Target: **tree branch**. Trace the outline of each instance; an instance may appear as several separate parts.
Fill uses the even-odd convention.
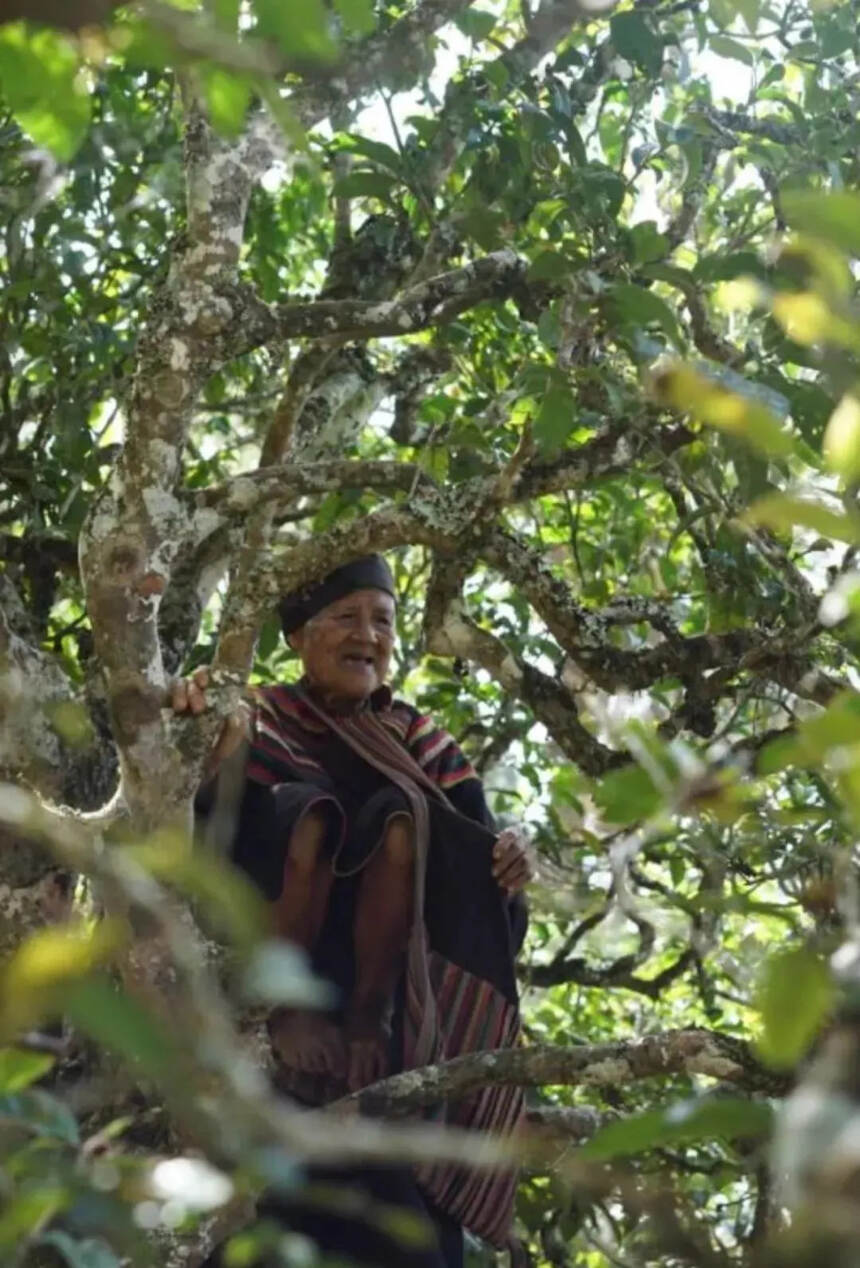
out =
[[[408,1114],[446,1099],[458,1100],[485,1087],[502,1085],[533,1086],[545,1085],[623,1087],[642,1079],[675,1075],[706,1076],[770,1095],[784,1095],[791,1081],[762,1067],[744,1041],[706,1029],[670,1030],[638,1039],[602,1044],[565,1047],[540,1046],[472,1053],[441,1064],[399,1073],[336,1103],[333,1110],[353,1105],[365,1114],[390,1117]]]
[[[527,267],[510,249],[504,249],[479,258],[471,263],[408,287],[395,299],[382,301],[349,299],[296,302],[268,306],[246,289],[242,314],[237,313],[230,329],[231,356],[238,356],[275,339],[316,338],[368,339],[383,336],[401,336],[450,321],[462,312],[484,301],[509,297],[523,281]]]

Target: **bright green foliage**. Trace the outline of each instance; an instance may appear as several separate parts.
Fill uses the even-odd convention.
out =
[[[223,0],[174,10],[193,25],[163,25],[125,9],[89,39],[16,23],[0,27],[0,70],[5,108],[0,129],[2,535],[4,570],[23,594],[36,643],[57,657],[86,702],[89,728],[56,718],[86,751],[106,729],[75,558],[83,519],[108,485],[125,425],[136,343],[186,232],[179,81],[194,83],[222,141],[234,141],[262,99],[278,115],[299,158],[252,192],[239,277],[270,304],[319,296],[384,300],[410,278],[434,229],[450,226],[449,269],[509,246],[524,262],[524,294],[480,304],[433,330],[336,349],[316,410],[386,383],[378,406],[335,456],[408,460],[450,489],[507,465],[527,434],[535,466],[585,457],[565,488],[508,508],[505,523],[536,550],[587,626],[572,652],[507,579],[479,559],[465,588],[469,614],[521,660],[572,691],[567,711],[602,754],[592,765],[482,669],[426,655],[421,627],[429,557],[416,547],[395,556],[401,615],[394,685],[458,736],[483,776],[500,823],[527,821],[542,855],[524,976],[527,1041],[563,1045],[628,1041],[657,1030],[705,1028],[756,1045],[768,1068],[747,1096],[743,1080],[724,1098],[705,1069],[648,1080],[622,1076],[529,1093],[537,1108],[587,1107],[618,1116],[572,1157],[596,1182],[567,1185],[563,1166],[521,1184],[519,1222],[537,1265],[674,1264],[658,1224],[633,1198],[659,1189],[724,1264],[749,1264],[772,1092],[815,1044],[838,1004],[827,961],[844,936],[844,886],[860,819],[860,598],[858,233],[857,4],[652,3],[575,21],[536,67],[522,60],[524,5],[482,2],[437,35],[378,72],[371,116],[340,115],[302,133],[289,94],[353,69],[412,6],[359,0]],[[107,1268],[140,1248],[132,1220],[144,1156],[173,1146],[147,1119],[68,1109],[75,1065],[11,1047],[15,1034],[64,1013],[79,1034],[182,1112],[213,1049],[194,1018],[177,1036],[109,976],[122,947],[91,932],[32,942],[6,968],[0,1077],[3,1189],[0,1253],[11,1266],[41,1242],[77,1268]],[[260,907],[225,867],[200,872],[175,840],[129,846],[129,856],[150,878],[191,898],[205,925],[244,956],[235,992],[268,1005],[322,1002],[305,964],[256,939]],[[191,492],[251,469],[291,368],[275,342],[221,367],[202,387],[182,476]],[[385,499],[377,491],[342,489],[305,500],[283,532],[318,533],[362,520]],[[270,618],[256,646],[255,680],[290,679],[298,672]],[[217,593],[190,634],[185,670],[212,659],[219,612]],[[291,1172],[292,1160],[249,1154],[233,1174],[239,1189]],[[340,276],[334,266],[335,202],[351,201],[352,255]],[[106,1186],[85,1143],[103,1132],[128,1173]],[[432,355],[436,370],[415,390],[396,386],[404,353]],[[606,1198],[605,1159],[625,1178]],[[196,45],[198,22],[224,42]]]
[[[833,1007],[834,997],[833,985],[827,966],[820,957],[803,948],[796,948],[776,954],[768,962],[763,973],[758,1000],[763,1029],[758,1043],[767,1062],[777,1067],[792,1068],[804,1054]]]

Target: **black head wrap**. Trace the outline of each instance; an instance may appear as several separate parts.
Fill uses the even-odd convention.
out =
[[[365,589],[379,589],[396,598],[393,577],[389,567],[382,555],[374,554],[352,561],[339,567],[326,576],[322,581],[313,583],[282,598],[278,608],[285,637],[297,630],[308,620],[330,604],[355,591]]]

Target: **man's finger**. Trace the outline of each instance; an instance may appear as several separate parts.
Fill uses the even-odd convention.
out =
[[[187,686],[184,679],[177,679],[172,686],[171,699],[171,706],[174,712],[181,713],[185,711],[188,707]]]
[[[207,704],[205,693],[192,681],[189,685],[188,690],[188,698],[190,710],[193,714],[198,715],[205,711]]]
[[[209,666],[200,666],[194,673],[192,678],[195,685],[204,691],[209,684]]]
[[[516,860],[499,872],[496,876],[496,880],[501,884],[506,886],[526,871],[522,866],[520,861]]]

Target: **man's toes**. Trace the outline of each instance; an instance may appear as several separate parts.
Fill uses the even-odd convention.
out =
[[[347,1073],[347,1055],[345,1045],[339,1031],[334,1031],[329,1038],[325,1046],[325,1058],[327,1071],[335,1078],[340,1079],[345,1078]]]
[[[349,1090],[355,1092],[372,1084],[384,1076],[386,1065],[384,1055],[379,1045],[374,1042],[358,1041],[350,1045],[348,1074],[347,1079]]]

